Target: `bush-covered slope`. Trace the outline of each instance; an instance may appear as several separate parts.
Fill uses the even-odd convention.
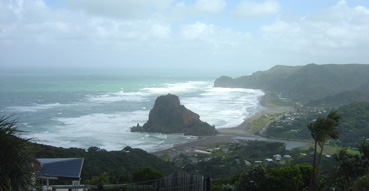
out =
[[[322,99],[317,100],[313,100],[306,105],[313,106],[334,107],[338,107],[349,104],[357,102],[369,102],[369,93],[358,91],[346,91],[337,94],[333,96],[328,96]]]
[[[260,89],[277,93],[284,97],[305,103],[318,99],[322,99],[328,96],[332,96],[345,91],[352,91],[358,89],[368,83],[369,79],[369,65],[352,64],[342,65],[333,64],[323,65],[310,64],[305,66],[276,66],[267,71],[257,72],[249,76],[245,76],[233,79],[228,77],[224,77],[218,78],[213,85],[220,87],[235,87],[256,89]]]
[[[340,133],[339,141],[338,143],[343,146],[347,146],[358,147],[360,143],[365,139],[363,138],[369,138],[369,102],[357,102],[351,104],[345,105],[338,108],[338,113],[341,114],[341,121],[339,126],[337,127]],[[308,124],[315,119],[322,116],[325,116],[329,110],[327,109],[316,109],[306,107],[308,108],[300,109],[285,114],[271,123],[266,132],[266,135],[274,137],[294,139],[311,140],[311,136],[310,132],[307,127]]]
[[[226,76],[223,76],[215,80],[214,85],[214,86],[219,87],[226,87],[241,88],[260,89],[264,89],[266,90],[271,88],[285,79],[290,75],[301,68],[301,66],[287,66],[277,65],[266,71],[259,71],[247,76],[242,76],[234,79]]]
[[[82,171],[81,176],[82,182],[92,178],[92,176],[97,176],[105,172],[109,173],[113,171],[120,177],[131,177],[133,172],[139,168],[146,167],[150,167],[160,172],[165,175],[168,175],[176,171],[176,167],[172,163],[164,161],[153,155],[148,153],[144,150],[127,147],[120,151],[107,151],[96,147],[92,147],[87,150],[78,148],[68,148],[68,149],[56,147],[49,146],[45,145],[33,144],[33,150],[35,153],[35,158],[84,158],[84,162]]]
[[[341,142],[345,145],[350,146],[358,146],[365,138],[369,138],[369,102],[358,102],[352,104],[346,105],[339,108],[339,111],[342,115],[341,125],[338,128],[341,134],[340,138],[339,138]]]

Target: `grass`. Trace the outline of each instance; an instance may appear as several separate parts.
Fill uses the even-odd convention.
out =
[[[298,105],[294,102],[290,100],[286,99],[281,99],[276,93],[270,92],[265,92],[265,94],[262,101],[264,105],[271,107],[297,107]]]
[[[332,155],[338,153],[342,148],[341,146],[325,145],[324,148],[324,152],[327,154]],[[314,148],[314,143],[309,143],[309,144],[303,147],[298,148],[298,150],[306,152],[311,148]],[[352,150],[354,149],[348,147],[347,150],[349,154],[359,154],[359,151],[355,150]],[[318,146],[318,151],[319,153],[320,149]]]
[[[270,122],[272,122],[275,117],[275,114],[270,114],[272,115],[264,115],[260,117],[259,117],[256,119],[252,120],[248,130],[252,133],[254,134],[256,133],[263,128],[264,125]]]
[[[260,113],[262,114],[257,114],[249,119],[246,123],[245,127],[246,127],[248,132],[251,134],[255,134],[260,130],[268,123],[272,122],[280,113],[268,113],[270,114]]]

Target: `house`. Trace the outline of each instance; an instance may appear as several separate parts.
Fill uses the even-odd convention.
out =
[[[49,180],[61,180],[80,181],[80,179],[84,158],[38,158],[33,161],[33,166],[35,169],[37,176],[38,179],[41,179],[46,180],[47,186],[49,186]]]
[[[276,161],[281,161],[281,157],[282,159],[281,155],[277,154],[273,155],[273,156]]]
[[[213,153],[205,151],[201,150],[194,150],[195,153],[202,154],[210,155]]]
[[[266,158],[265,161],[268,162],[273,162],[273,159],[269,158]]]
[[[244,161],[246,166],[250,166],[251,164],[249,161],[245,160]],[[261,162],[261,161],[260,160],[260,162]]]
[[[285,157],[287,159],[292,157],[289,155],[284,155],[284,159]]]

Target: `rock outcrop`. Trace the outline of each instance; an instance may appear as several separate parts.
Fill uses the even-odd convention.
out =
[[[149,132],[172,133],[183,133],[186,135],[193,135],[198,136],[209,135],[213,135],[218,133],[214,126],[212,126],[205,122],[201,121],[199,115],[189,110],[182,105],[180,103],[178,96],[171,94],[166,95],[158,97],[155,102],[154,106],[150,112],[148,121],[142,126],[138,125],[131,128],[131,132]]]

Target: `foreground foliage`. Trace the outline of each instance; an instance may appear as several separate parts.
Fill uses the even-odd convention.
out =
[[[245,171],[241,174],[239,178],[234,185],[234,190],[239,191],[245,191],[250,190],[259,191],[267,191],[271,190],[276,191],[281,191],[285,190],[294,191],[304,190],[309,186],[310,176],[312,169],[311,165],[303,164],[299,164],[297,165],[289,165],[284,167],[278,168],[272,168],[267,170],[260,165],[255,166]]]
[[[166,162],[151,154],[141,149],[136,149],[129,147],[127,147],[120,151],[108,151],[95,147],[91,147],[86,151],[85,149],[73,148],[58,148],[50,146],[34,144],[35,154],[37,158],[68,158],[81,157],[85,159],[82,171],[81,178],[82,184],[87,180],[91,180],[95,176],[100,178],[102,182],[108,179],[112,183],[124,183],[132,181],[133,173],[137,169],[145,167],[149,167],[165,175],[168,175],[178,170],[172,163]]]
[[[364,180],[368,180],[369,168],[369,145],[365,140],[359,148],[361,154],[349,154],[346,148],[342,148],[342,149],[339,153],[335,154],[335,160],[337,161],[337,165],[335,170],[336,180],[337,187],[342,190],[349,191],[352,187],[356,187],[356,190],[368,190],[361,188],[369,187],[369,181]]]
[[[336,112],[338,111],[332,111],[326,116],[328,117],[318,117],[315,122],[313,122],[308,125],[308,129],[310,130],[312,138],[314,139],[314,149],[313,168],[311,176],[310,189],[311,191],[317,190],[318,182],[317,180],[319,172],[319,167],[321,159],[322,154],[324,149],[325,142],[330,138],[337,140],[339,136],[339,132],[336,127],[339,125],[339,121],[342,117]],[[320,150],[318,154],[317,146],[321,147],[320,148]]]
[[[17,136],[17,132],[16,121],[12,120],[7,117],[0,117],[0,190],[28,190],[32,183],[32,169],[31,164],[32,158],[28,148],[28,140],[22,139]]]

